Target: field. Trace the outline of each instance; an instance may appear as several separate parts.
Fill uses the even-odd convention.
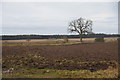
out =
[[[105,42],[94,42],[94,39],[84,39],[84,42],[82,43],[79,42],[79,39],[70,39],[69,42],[65,43],[62,39],[58,40],[34,40],[28,41],[30,42],[24,40],[16,41],[3,41],[2,50],[3,66],[2,64],[3,72],[3,78],[49,78],[117,78],[118,76],[118,62],[117,64],[118,56],[118,43],[116,38],[109,38],[105,39]]]

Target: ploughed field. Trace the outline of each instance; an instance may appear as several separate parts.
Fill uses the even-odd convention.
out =
[[[116,42],[110,42],[104,43],[100,42],[102,43],[82,43],[66,45],[34,45],[30,44],[26,45],[19,45],[11,46],[10,44],[8,45],[3,45],[2,49],[3,63],[2,68],[3,66],[3,71],[6,70],[10,69],[8,68],[13,68],[17,70],[24,68],[28,68],[33,69],[31,68],[44,69],[49,69],[66,70],[89,70],[92,72],[99,70],[104,70],[108,68],[110,66],[114,68],[118,67],[116,65],[116,64],[118,56],[118,43]],[[17,42],[16,44],[18,44]]]
[[[112,43],[113,42],[109,43],[87,43],[67,45],[42,45],[38,46],[40,45],[36,45],[28,46],[30,45],[24,46],[3,46],[2,48],[2,52],[3,58],[9,55],[17,55],[15,56],[19,55],[19,56],[27,54],[37,54],[41,56],[46,58],[47,59],[53,59],[51,60],[55,59],[59,60],[66,59],[70,60],[85,61],[93,61],[108,60],[108,61],[111,60],[117,60],[118,54],[118,46],[117,42],[115,43],[116,42]]]

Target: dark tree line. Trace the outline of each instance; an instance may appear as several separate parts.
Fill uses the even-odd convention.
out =
[[[79,38],[79,35],[3,35],[2,38],[2,40],[15,40],[28,39],[61,39],[65,37],[63,36],[67,36],[68,40],[70,38]],[[85,38],[90,38],[103,37],[120,37],[120,35],[118,34],[83,34],[82,37]]]

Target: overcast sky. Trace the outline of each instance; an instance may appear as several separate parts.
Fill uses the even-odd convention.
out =
[[[71,34],[67,32],[68,23],[73,20],[81,17],[87,19],[89,19],[93,21],[93,32],[98,33],[118,33],[118,3],[116,2],[79,2],[75,3],[65,2],[61,3],[51,2],[46,3],[38,2],[22,2],[6,2],[2,3],[2,26],[3,24],[2,30],[2,34]]]

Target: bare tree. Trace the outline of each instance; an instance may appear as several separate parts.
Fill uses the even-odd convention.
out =
[[[79,33],[80,38],[80,42],[82,42],[82,40],[83,34],[87,34],[85,33],[90,34],[92,33],[92,21],[90,20],[86,20],[82,18],[79,18],[79,19],[71,21],[69,24],[68,31],[72,32],[76,32]]]

